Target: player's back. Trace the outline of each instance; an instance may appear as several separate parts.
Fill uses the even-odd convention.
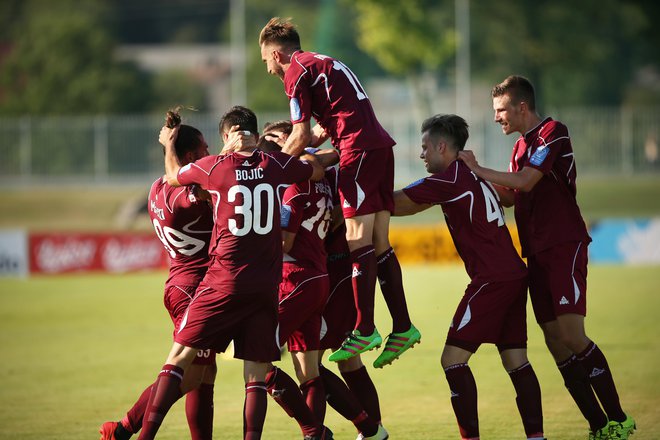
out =
[[[334,146],[342,151],[351,150],[367,150],[393,147],[395,142],[383,128],[377,119],[370,101],[358,79],[348,67],[339,61],[328,56],[311,52],[297,51],[292,57],[291,65],[284,76],[285,90],[290,99],[291,113],[291,121],[295,123],[314,117],[330,136]]]
[[[189,283],[194,284],[198,283],[204,275],[210,260],[208,254],[209,245],[213,228],[213,217],[211,209],[207,202],[196,197],[194,187],[172,187],[159,178],[152,184],[148,198],[149,214],[157,236],[164,246],[170,258],[170,271],[168,282],[175,279],[178,283],[185,284]]]

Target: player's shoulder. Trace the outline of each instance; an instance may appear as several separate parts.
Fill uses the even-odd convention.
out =
[[[553,135],[554,137],[563,136],[568,136],[568,129],[566,125],[559,121],[555,120],[551,118],[547,118],[547,119],[543,121],[539,131],[539,136],[544,137],[544,138]]]

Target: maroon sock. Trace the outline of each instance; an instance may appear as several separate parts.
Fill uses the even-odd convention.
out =
[[[608,417],[612,421],[622,422],[627,418],[621,407],[620,401],[612,375],[607,361],[603,353],[595,343],[591,342],[582,353],[576,355],[588,375],[590,383]]]
[[[268,392],[280,406],[284,409],[287,414],[298,422],[304,435],[316,435],[320,434],[321,428],[321,423],[317,421],[311,410],[307,405],[299,387],[293,379],[281,369],[275,367],[266,375],[266,386]]]
[[[245,386],[244,417],[244,440],[260,440],[267,411],[267,391],[265,382],[248,382]]]
[[[355,329],[359,330],[362,335],[367,336],[371,335],[375,329],[374,318],[375,284],[377,276],[377,272],[375,252],[373,245],[368,245],[351,252],[350,257],[352,264],[352,283],[357,313],[357,317]]]
[[[141,429],[143,421],[143,417],[147,407],[151,391],[154,384],[152,384],[144,390],[133,406],[127,413],[125,417],[121,421],[122,427],[131,433],[136,433]]]
[[[145,414],[139,440],[153,440],[165,416],[173,404],[182,396],[180,387],[184,372],[182,368],[166,363],[163,367],[156,381],[152,387],[148,404]]]
[[[198,388],[191,391],[186,394],[185,410],[192,440],[212,440],[214,407],[213,404],[214,384],[202,383]]]
[[[573,355],[566,360],[557,364],[559,370],[563,377],[565,385],[583,416],[588,422],[592,431],[594,432],[606,425],[608,421],[607,417],[600,407],[589,381],[587,373],[575,355]]]
[[[322,378],[328,404],[342,416],[353,423],[360,432],[366,437],[375,435],[378,429],[378,423],[374,420],[366,413],[357,399],[340,378],[330,370],[320,364],[320,377]]]
[[[407,307],[403,285],[401,268],[393,249],[390,247],[387,251],[377,257],[377,271],[378,279],[382,293],[393,321],[393,332],[398,333],[404,332],[410,329],[411,323]]]
[[[477,406],[477,390],[475,381],[471,370],[467,364],[463,363],[450,366],[444,369],[446,377],[451,393],[451,402],[459,426],[460,434],[465,438],[479,437],[479,430]]]
[[[528,362],[521,366],[508,372],[517,394],[516,401],[522,420],[525,431],[528,437],[543,437],[543,418],[540,386],[536,375],[530,363]]]
[[[341,372],[342,376],[346,382],[350,390],[356,397],[368,415],[377,423],[381,423],[381,415],[378,394],[376,389],[367,371],[366,367],[362,366],[361,368],[348,372]]]
[[[310,408],[316,419],[319,423],[323,424],[326,410],[326,398],[323,380],[319,375],[318,377],[308,380],[300,385],[300,389],[308,407]]]

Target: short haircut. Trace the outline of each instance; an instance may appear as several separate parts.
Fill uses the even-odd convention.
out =
[[[422,123],[421,130],[422,134],[427,132],[432,139],[443,137],[459,150],[463,150],[469,136],[468,128],[468,124],[462,117],[451,114],[438,114],[427,119]]]
[[[280,45],[288,49],[299,50],[301,47],[299,35],[295,27],[291,22],[289,18],[285,19],[278,17],[272,17],[260,32],[259,41],[259,45],[267,44],[275,44]]]
[[[281,120],[273,122],[267,122],[264,126],[263,131],[263,135],[271,132],[280,131],[288,135],[292,134],[293,126],[290,120]]]
[[[257,117],[253,111],[243,106],[234,106],[222,116],[219,125],[219,132],[221,136],[230,130],[233,125],[238,125],[240,130],[247,130],[254,134],[258,134],[258,128]]]
[[[493,87],[491,94],[493,98],[502,96],[506,94],[510,96],[512,101],[516,104],[522,102],[527,103],[528,108],[532,111],[536,111],[535,92],[532,84],[526,77],[515,75],[511,75],[502,82]]]
[[[257,148],[262,151],[267,152],[281,151],[281,146],[277,143],[264,137],[260,137],[257,143]]]

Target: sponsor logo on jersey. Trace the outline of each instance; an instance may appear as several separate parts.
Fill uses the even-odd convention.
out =
[[[540,146],[534,153],[530,158],[530,162],[532,165],[539,166],[542,164],[548,155],[550,151],[548,147]]]
[[[302,115],[299,103],[297,99],[298,98],[291,98],[289,103],[290,105],[290,116],[292,121],[296,121],[300,119],[301,119]]]
[[[352,277],[354,278],[362,275],[362,272],[358,270],[357,266],[354,266],[352,270]]]
[[[603,369],[601,369],[594,367],[589,376],[591,378],[596,377],[607,372]]]
[[[151,210],[156,216],[158,218],[161,220],[163,220],[165,219],[164,215],[164,211],[162,208],[158,208],[155,203],[156,202],[152,200],[151,203],[151,207],[150,205]]]
[[[561,305],[568,305],[569,303],[569,302],[565,296],[562,296],[562,297],[559,303]]]

